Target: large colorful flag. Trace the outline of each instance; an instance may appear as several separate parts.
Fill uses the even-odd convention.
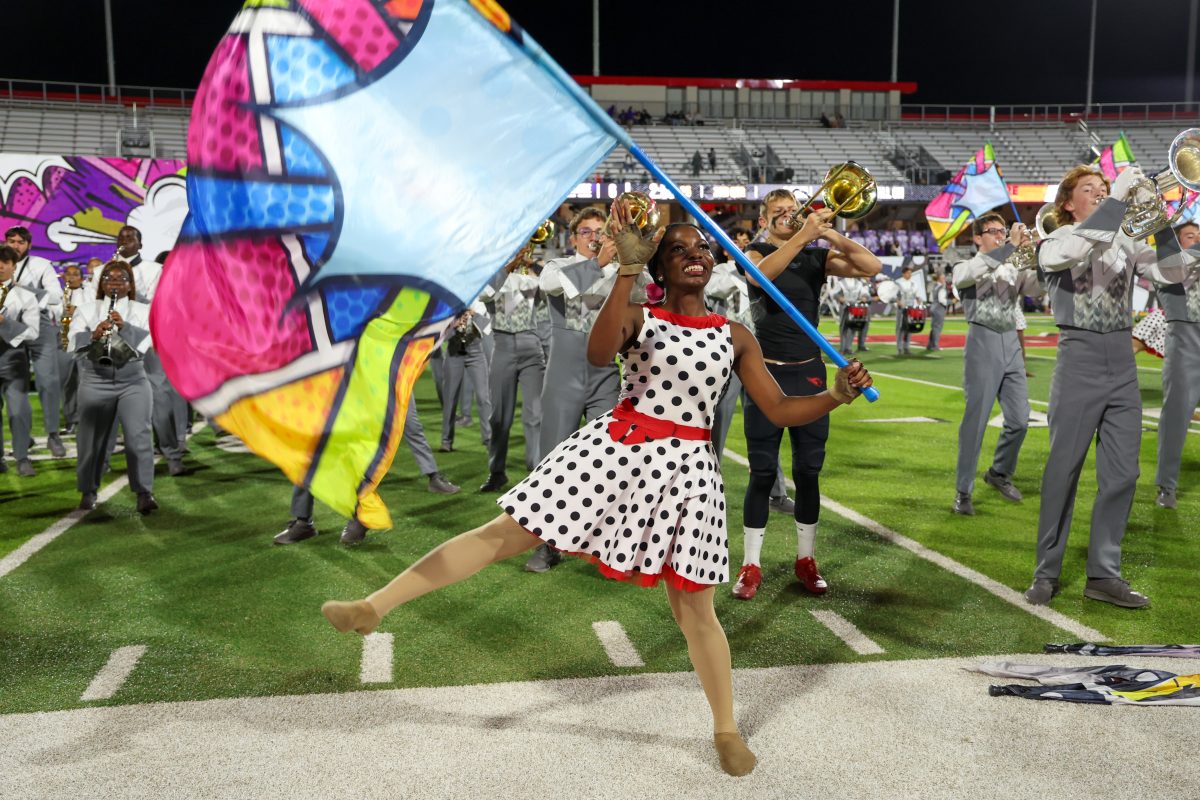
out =
[[[989,661],[978,665],[974,670],[994,677],[1033,680],[1041,684],[1036,686],[1020,684],[996,685],[988,687],[991,696],[1015,696],[1041,700],[1051,700],[1095,704],[1125,704],[1145,706],[1200,706],[1200,674],[1178,675],[1172,672],[1116,665],[1092,667],[1072,666],[1061,667],[1038,664],[1022,664],[1003,661]]]
[[[965,228],[970,221],[999,206],[1011,202],[1009,191],[995,158],[993,146],[988,142],[974,156],[954,177],[941,193],[927,205],[925,212],[928,223],[940,248],[952,242]]]
[[[390,515],[376,492],[399,443],[411,388],[443,329],[616,143],[534,55],[542,52],[500,7],[483,0],[248,0],[208,64],[194,104],[188,143],[188,218],[164,271],[151,314],[153,337],[171,381],[198,408],[341,514],[354,515],[371,529],[390,526]]]
[[[1107,179],[1111,182],[1126,168],[1136,163],[1131,147],[1123,132],[1121,132],[1118,138],[1112,145],[1105,147],[1093,162],[1093,166],[1098,166]]]

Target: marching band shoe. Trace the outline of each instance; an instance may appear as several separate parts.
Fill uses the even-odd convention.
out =
[[[344,633],[352,630],[363,635],[371,634],[380,624],[381,618],[367,600],[349,602],[337,601],[328,601],[322,605],[321,612],[332,625],[340,632]]]
[[[989,468],[984,476],[985,483],[997,489],[1003,497],[1011,502],[1018,503],[1023,500],[1023,496],[1007,476],[1002,475]]]
[[[360,544],[365,540],[368,529],[360,522],[355,518],[351,518],[344,527],[341,534],[340,539],[341,544],[350,546]]]
[[[58,434],[54,433],[48,436],[47,445],[53,457],[58,458],[65,458],[67,454],[66,450]]]
[[[8,472],[9,468],[2,456],[0,456],[0,475]]]
[[[1156,499],[1156,504],[1160,507],[1166,509],[1175,509],[1177,506],[1176,490],[1162,487],[1158,487],[1158,491]]]
[[[957,492],[952,509],[953,513],[969,516],[975,515],[972,499],[968,493],[962,492]]]
[[[439,472],[436,472],[429,475],[428,491],[440,494],[455,494],[460,491],[460,487],[452,483]]]
[[[491,473],[487,481],[480,487],[479,491],[483,493],[491,493],[500,492],[509,482],[508,476],[504,473]]]
[[[826,593],[828,589],[828,584],[820,573],[814,559],[811,556],[795,560],[795,575],[803,584],[808,593],[818,595]]]
[[[473,421],[472,417],[463,415],[455,418],[455,427],[469,427],[473,425]]]
[[[174,477],[183,476],[187,474],[187,469],[181,459],[171,459],[168,463],[168,471],[170,475]]]
[[[1085,584],[1084,597],[1126,608],[1142,608],[1150,605],[1149,597],[1131,589],[1127,581],[1119,578],[1111,578],[1097,579],[1089,578]]]
[[[760,566],[755,564],[744,564],[738,574],[737,579],[731,593],[733,597],[743,600],[750,600],[755,597],[762,582],[762,575]]]
[[[439,448],[438,447],[438,452],[444,453],[448,453],[453,451],[453,445],[451,441],[443,440]]]
[[[318,535],[318,531],[312,521],[301,519],[292,519],[284,530],[274,537],[273,542],[277,545],[286,545],[300,542]]]
[[[722,770],[731,776],[738,777],[750,774],[756,766],[757,761],[755,756],[738,733],[714,733],[714,745],[717,752]]]
[[[17,472],[20,477],[32,477],[36,476],[36,472],[30,459],[26,458],[27,459],[22,459],[17,462]]]
[[[1058,580],[1045,578],[1035,578],[1032,583],[1029,589],[1025,590],[1024,597],[1026,602],[1032,605],[1048,605],[1051,599],[1059,593],[1060,588]]]
[[[870,351],[869,347],[864,346],[861,346],[857,347],[856,352],[868,352]]]
[[[94,510],[97,506],[97,494],[90,492],[81,495],[81,499],[77,510],[88,511]]]
[[[158,509],[159,507],[152,493],[148,491],[144,491],[137,494],[137,512],[143,515],[147,515],[153,511]]]
[[[776,497],[771,497],[769,503],[770,510],[782,514],[793,515],[795,511],[795,505],[794,500],[786,495]]]
[[[524,565],[524,570],[536,573],[543,573],[548,571],[562,561],[562,554],[557,550],[544,543],[538,547]]]

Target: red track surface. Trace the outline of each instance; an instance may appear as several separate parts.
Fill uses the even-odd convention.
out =
[[[1029,336],[1026,340],[1026,348],[1051,348],[1057,346],[1058,338],[1057,334],[1052,333],[1039,336]],[[941,348],[961,348],[965,346],[966,335],[959,333],[943,333],[940,342]],[[895,336],[893,332],[888,334],[868,334],[867,339],[869,344],[895,344]],[[918,345],[924,347],[928,342],[928,333],[922,333],[911,336],[911,343],[914,348]],[[839,339],[826,334],[826,339],[835,345],[839,344]]]

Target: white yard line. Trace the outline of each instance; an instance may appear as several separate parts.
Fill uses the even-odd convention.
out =
[[[644,662],[621,624],[615,621],[597,621],[592,624],[593,630],[613,665],[622,668],[640,667],[644,666]]]
[[[372,633],[363,637],[363,648],[360,673],[360,680],[363,684],[378,683],[392,683],[393,677],[394,635],[389,633]]]
[[[1075,635],[1086,641],[1108,641],[1105,635],[1045,606],[1034,606],[1026,603],[1021,593],[1006,586],[993,579],[890,529],[875,521],[822,495],[821,504],[825,508],[928,561],[970,582],[1019,609]],[[750,463],[742,455],[726,448],[724,455],[736,463],[748,467]],[[793,482],[789,479],[786,484],[795,491]]]
[[[85,517],[90,512],[75,509],[40,533],[35,535],[19,547],[0,560],[0,578],[6,576]],[[127,474],[116,478],[97,493],[97,504],[107,501],[128,484]],[[206,422],[201,422],[195,425],[189,439],[206,426]],[[158,463],[162,457],[156,457],[154,463]]]
[[[113,652],[108,661],[95,677],[79,699],[84,702],[110,699],[120,690],[148,648],[144,644],[119,648]]]
[[[835,612],[824,610],[811,610],[811,614],[858,655],[876,655],[886,652],[883,648],[867,636],[851,622]]]

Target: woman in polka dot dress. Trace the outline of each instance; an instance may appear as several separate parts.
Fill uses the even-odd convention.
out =
[[[629,227],[625,209],[614,205],[614,224],[621,264],[614,287],[589,336],[588,357],[592,364],[610,363],[619,351],[625,364],[625,382],[618,407],[573,434],[549,454],[527,478],[497,500],[504,512],[486,525],[448,540],[365,600],[326,603],[321,610],[338,630],[371,633],[390,609],[431,591],[464,579],[491,563],[520,554],[543,542],[593,561],[604,575],[648,586],[664,581],[672,612],[688,643],[688,651],[714,716],[714,742],[722,768],[732,775],[747,775],[756,765],[734,722],[729,646],[712,605],[716,585],[728,580],[728,551],[723,480],[709,439],[713,412],[732,372],[736,372],[753,400],[781,427],[805,424],[852,400],[872,379],[858,362],[840,370],[829,392],[807,397],[785,397],[764,365],[757,341],[743,326],[706,311],[703,292],[715,261],[702,231],[692,225],[673,225],[661,234],[661,245],[640,239]],[[656,283],[665,288],[665,301],[654,309],[629,302],[636,278],[647,266]]]

